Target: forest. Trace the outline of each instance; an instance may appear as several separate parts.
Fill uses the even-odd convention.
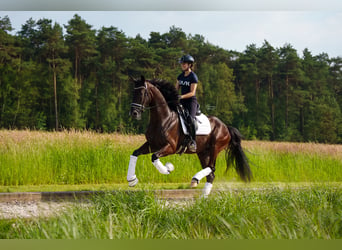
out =
[[[172,26],[167,33],[152,32],[147,40],[138,35],[134,38],[126,36],[123,31],[114,26],[106,27],[96,30],[77,14],[66,24],[58,24],[49,19],[29,20],[14,35],[9,16],[0,17],[0,129],[23,129],[57,131],[62,130],[91,130],[103,133],[144,133],[149,119],[148,112],[144,113],[143,121],[134,121],[129,115],[133,86],[129,76],[164,79],[174,84],[181,69],[178,60],[183,54],[191,54],[195,59],[195,71],[199,79],[197,97],[203,113],[216,116],[227,124],[238,128],[246,139],[252,139],[276,141],[313,142],[335,144],[342,143],[342,57],[330,58],[328,54],[313,55],[308,47],[299,53],[290,43],[276,49],[266,39],[260,48],[253,44],[247,45],[243,52],[227,50],[211,44],[202,34],[187,34],[180,28]]]

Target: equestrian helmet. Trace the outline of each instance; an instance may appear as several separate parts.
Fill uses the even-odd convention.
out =
[[[194,61],[194,58],[190,55],[185,55],[181,57],[179,61],[181,63],[192,63],[193,65]]]

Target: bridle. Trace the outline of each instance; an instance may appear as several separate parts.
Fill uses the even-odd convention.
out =
[[[145,90],[143,96],[142,102],[141,104],[137,103],[131,103],[131,107],[140,112],[145,112],[143,111],[151,109],[164,105],[169,105],[167,104],[175,101],[171,101],[167,102],[157,105],[147,107],[144,105],[146,102],[146,98],[148,98],[148,86],[146,80],[143,86],[135,87],[134,90],[140,89],[144,89]],[[152,86],[152,88],[157,88],[154,86]]]
[[[135,87],[134,90],[140,89],[144,89],[145,90],[143,96],[142,102],[141,104],[137,103],[131,103],[131,108],[137,109],[140,112],[145,112],[143,111],[147,108],[144,105],[146,101],[146,98],[148,98],[148,89],[147,84],[145,81],[143,86]]]

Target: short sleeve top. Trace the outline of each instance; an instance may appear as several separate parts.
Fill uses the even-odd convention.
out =
[[[191,84],[196,84],[198,83],[198,79],[197,75],[193,72],[189,72],[191,73],[187,76],[186,77],[183,71],[177,78],[178,81],[181,88],[181,94],[183,95],[189,93],[191,90]],[[194,98],[196,98],[195,95]]]

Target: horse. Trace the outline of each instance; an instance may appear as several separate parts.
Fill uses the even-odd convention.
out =
[[[133,99],[131,104],[130,115],[135,119],[140,120],[142,114],[146,109],[150,109],[150,120],[145,134],[146,142],[140,147],[134,151],[130,157],[127,175],[127,180],[130,187],[134,187],[138,182],[135,172],[136,163],[139,155],[149,154],[152,153],[152,163],[158,170],[162,174],[168,175],[175,169],[172,163],[163,164],[160,160],[160,158],[180,152],[183,142],[186,137],[180,125],[180,119],[176,108],[180,105],[179,98],[179,94],[174,85],[167,81],[158,79],[150,80],[146,80],[144,76],[139,79],[131,78],[134,84]],[[226,162],[227,166],[226,171],[233,165],[237,173],[242,180],[246,182],[250,181],[252,177],[252,173],[249,165],[249,161],[242,148],[241,143],[242,136],[237,128],[227,126],[218,118],[214,116],[207,116],[210,122],[211,132],[207,135],[196,135],[197,152],[190,152],[187,148],[181,153],[192,154],[196,153],[201,163],[202,169],[191,178],[191,188],[196,187],[199,182],[202,178],[206,177],[206,182],[202,192],[202,196],[206,197],[210,194],[215,176],[215,169],[216,159],[220,152],[224,149],[226,150]]]

